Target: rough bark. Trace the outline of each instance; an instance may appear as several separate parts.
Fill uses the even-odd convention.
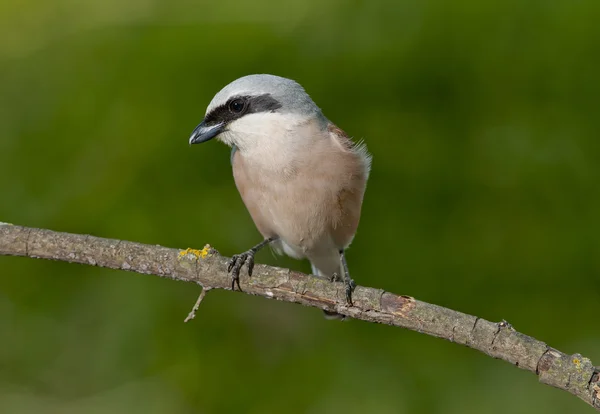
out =
[[[600,411],[600,373],[590,360],[579,354],[567,355],[536,339],[518,332],[505,322],[496,323],[402,295],[398,295],[379,289],[357,286],[353,296],[353,306],[346,305],[343,285],[289,270],[270,266],[256,265],[252,278],[243,275],[241,285],[244,293],[325,309],[360,320],[402,327],[445,339],[480,351],[492,357],[504,360],[520,368],[535,373],[542,383],[570,392]],[[155,275],[199,284],[205,289],[231,289],[231,281],[226,271],[228,260],[208,245],[202,250],[182,250],[153,245],[24,227],[0,223],[0,254],[57,260]]]

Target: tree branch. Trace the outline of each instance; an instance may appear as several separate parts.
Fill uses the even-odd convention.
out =
[[[533,338],[516,331],[506,322],[495,323],[473,316],[416,300],[412,297],[394,294],[378,289],[357,286],[353,296],[353,306],[346,305],[343,285],[285,269],[257,264],[252,278],[243,278],[242,287],[245,293],[324,309],[368,322],[382,323],[405,328],[448,340],[480,351],[494,358],[501,359],[536,374],[542,383],[570,392],[600,411],[600,372],[589,360],[579,354],[567,355]],[[57,260],[130,271],[200,284],[204,290],[196,305],[202,300],[205,291],[212,289],[230,289],[230,278],[226,271],[227,259],[208,246],[201,251],[188,249],[182,250],[83,235],[64,233],[0,223],[0,254]]]

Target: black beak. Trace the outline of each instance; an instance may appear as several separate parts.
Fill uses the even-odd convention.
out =
[[[218,135],[223,131],[224,127],[223,123],[215,124],[217,125],[206,126],[203,120],[194,130],[191,135],[189,139],[189,144],[197,144],[205,142],[210,140]]]

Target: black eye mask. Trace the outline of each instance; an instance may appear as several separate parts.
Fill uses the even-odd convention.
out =
[[[281,103],[274,98],[269,93],[256,96],[238,96],[230,98],[226,103],[215,108],[211,112],[207,114],[203,122],[204,126],[213,126],[219,124],[225,125],[247,114],[266,112],[273,112],[282,107]]]

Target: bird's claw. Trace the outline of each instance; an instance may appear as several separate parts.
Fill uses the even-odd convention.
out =
[[[238,288],[241,292],[240,281],[239,283],[241,269],[245,263],[247,263],[248,273],[249,276],[252,276],[254,265],[254,257],[255,253],[252,249],[248,251],[240,254],[233,255],[228,265],[228,273],[231,273],[232,282],[231,283],[231,289],[235,290],[236,283]]]
[[[355,288],[356,288],[356,284],[352,279],[348,277],[344,282],[345,286],[346,299],[348,306],[353,306],[352,298],[352,294]]]
[[[351,279],[348,273],[344,272],[344,277],[342,277],[337,273],[334,272],[330,278],[330,282],[340,282],[344,283],[346,300],[348,306],[353,306],[352,298],[352,294],[356,286],[356,284],[353,279]]]

